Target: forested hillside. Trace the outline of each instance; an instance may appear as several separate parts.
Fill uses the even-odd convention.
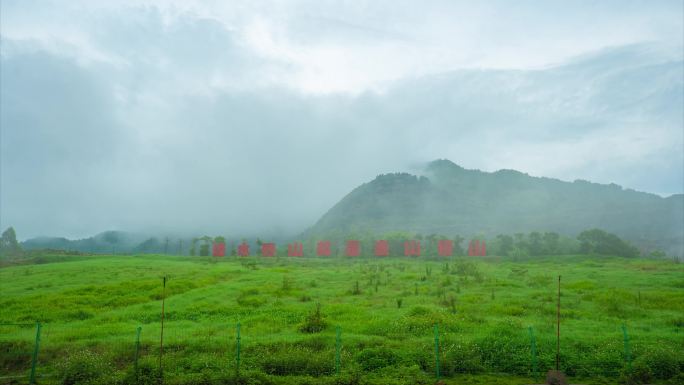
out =
[[[658,248],[675,255],[682,255],[684,224],[684,196],[680,194],[665,198],[652,194],[626,189],[614,184],[599,184],[581,180],[567,182],[555,179],[535,177],[513,170],[502,170],[491,173],[465,169],[447,160],[436,160],[427,166],[422,177],[405,173],[384,174],[356,188],[332,208],[305,234],[309,236],[331,236],[348,233],[408,231],[417,233],[492,237],[497,235],[533,232],[554,232],[573,237],[587,229],[600,228],[625,238],[647,253]]]

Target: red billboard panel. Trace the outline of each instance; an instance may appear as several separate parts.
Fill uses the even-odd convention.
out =
[[[330,256],[331,252],[331,242],[329,241],[319,241],[317,244],[317,248],[316,250],[317,256]]]
[[[247,242],[242,242],[238,247],[237,252],[238,256],[245,257],[250,255],[249,244],[245,243]]]
[[[346,244],[346,248],[345,252],[346,256],[351,257],[358,257],[360,254],[360,241],[356,240],[348,240]]]
[[[303,244],[300,242],[295,242],[291,244],[288,244],[288,256],[291,257],[302,257],[303,255]]]
[[[389,244],[387,240],[377,240],[375,244],[375,256],[388,256],[389,254]]]
[[[213,243],[212,252],[212,256],[218,257],[220,256],[221,257],[225,256],[226,247],[225,243]]]
[[[420,256],[420,241],[411,240],[409,241],[405,241],[404,244],[404,255],[407,256]]]
[[[262,243],[261,248],[261,252],[262,256],[267,257],[274,257],[276,253],[276,247],[274,243]]]
[[[438,243],[438,255],[441,256],[445,257],[452,256],[453,252],[453,241],[451,240],[439,240]]]

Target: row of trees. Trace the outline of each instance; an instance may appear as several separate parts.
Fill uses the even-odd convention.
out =
[[[631,244],[615,235],[599,229],[592,229],[581,232],[576,238],[567,237],[555,232],[537,232],[509,234],[499,234],[492,239],[477,235],[473,239],[487,242],[488,254],[495,255],[518,257],[552,255],[587,254],[610,255],[629,257],[635,257],[640,255],[639,250]],[[390,244],[390,255],[398,256],[403,255],[403,241],[410,239],[421,240],[422,255],[437,255],[437,242],[441,239],[451,239],[454,245],[453,252],[454,256],[465,256],[466,239],[460,235],[448,236],[441,234],[434,234],[424,235],[419,233],[397,232],[391,232],[380,235],[364,234],[357,234],[346,237],[340,237],[338,242],[333,241],[333,248],[344,239],[360,239],[365,250],[372,250],[372,245],[375,239],[387,239]],[[653,256],[661,255],[657,253]]]
[[[487,241],[489,254],[516,257],[551,255],[584,254],[612,255],[626,257],[635,257],[640,255],[639,249],[615,235],[599,229],[591,229],[582,232],[575,238],[566,237],[554,232],[537,232],[509,234],[500,234],[490,239],[480,236],[473,238]],[[326,237],[332,241],[332,255],[343,255],[346,239],[358,239],[361,243],[362,253],[367,254],[373,251],[375,240],[382,239],[389,240],[390,256],[402,256],[404,251],[403,246],[404,241],[413,239],[421,241],[421,255],[437,255],[438,240],[449,239],[453,240],[453,256],[465,256],[465,238],[459,235],[449,236],[435,233],[427,235],[405,232],[392,232],[382,234],[360,233]],[[171,245],[168,237],[162,243],[156,238],[150,238],[137,246],[135,252],[157,252],[172,253],[185,254],[183,240],[179,238],[177,247]],[[192,239],[188,252],[192,256],[207,256],[211,254],[212,243],[226,243],[225,237],[202,236]],[[23,252],[13,228],[9,227],[2,234],[0,241],[0,256],[21,256]],[[312,237],[303,241],[307,256],[315,254],[316,239]],[[232,240],[227,254],[236,256],[236,241]],[[258,254],[262,241],[257,238],[254,252]],[[279,245],[278,254],[286,254],[286,245]],[[665,256],[662,252],[653,252],[652,256]]]

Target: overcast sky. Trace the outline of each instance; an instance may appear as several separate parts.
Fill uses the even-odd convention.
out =
[[[424,162],[444,157],[464,167],[491,171],[509,167],[538,176],[611,183],[666,196],[684,190],[684,13],[682,1],[279,1],[20,1],[0,0],[0,172],[0,226],[14,225],[20,239],[41,235],[84,237],[106,230],[169,231],[244,236],[259,233],[296,233],[310,225],[353,188],[381,173],[418,170]]]

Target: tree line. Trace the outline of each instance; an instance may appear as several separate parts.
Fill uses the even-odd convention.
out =
[[[506,234],[500,234],[493,237],[478,235],[471,238],[487,242],[488,254],[501,256],[518,257],[579,254],[596,255],[611,255],[625,257],[636,257],[641,254],[638,248],[614,234],[596,228],[583,231],[577,237],[573,238],[554,232],[537,232]],[[453,256],[466,256],[467,241],[465,237],[458,235],[448,236],[436,233],[428,234],[405,232],[389,232],[381,234],[373,234],[369,232],[356,232],[344,235],[339,233],[324,237],[310,237],[302,241],[306,250],[305,255],[315,255],[315,246],[317,241],[327,239],[332,240],[332,255],[343,255],[345,241],[349,239],[359,240],[361,244],[362,254],[372,253],[375,241],[381,239],[388,241],[390,248],[390,256],[403,256],[403,243],[408,240],[417,240],[421,242],[421,255],[437,255],[438,240],[449,239],[453,242]],[[161,241],[155,238],[151,238],[137,246],[135,251],[145,253],[167,253],[184,254],[204,256],[211,255],[211,244],[216,243],[226,243],[226,238],[222,236],[215,237],[203,236],[194,238],[184,245],[182,239],[177,240],[178,245],[171,244],[168,238]],[[15,230],[10,226],[2,234],[0,245],[0,256],[9,257],[17,257],[25,254],[17,240]],[[236,255],[237,240],[231,240],[228,245],[226,255]],[[253,254],[258,255],[262,240],[257,238],[253,245]],[[278,255],[286,255],[286,244],[278,244]],[[655,251],[649,255],[655,257],[666,257],[662,251]],[[239,242],[248,242],[243,239]]]

